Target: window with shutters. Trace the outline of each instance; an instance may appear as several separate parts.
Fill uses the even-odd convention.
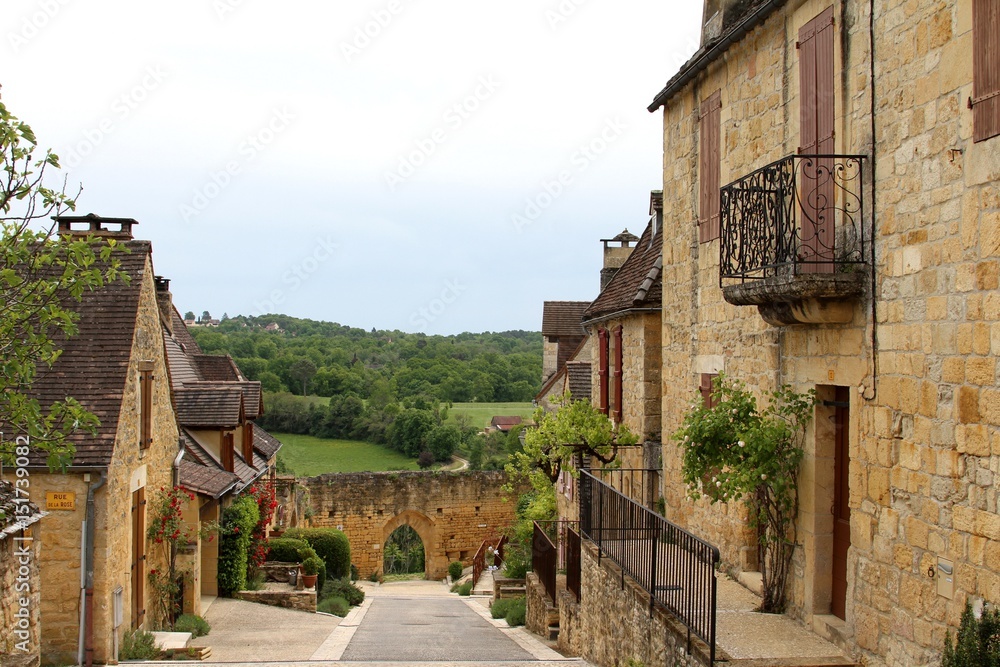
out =
[[[969,102],[973,112],[973,140],[977,142],[985,140],[1000,134],[1000,3],[995,0],[973,0],[973,96]]]
[[[705,408],[714,408],[718,401],[713,397],[714,382],[718,375],[713,373],[702,373],[700,376],[700,382],[699,391],[702,397]]]
[[[720,143],[721,91],[717,91],[702,102],[700,110],[699,133],[700,137],[699,158],[699,241],[703,243],[720,237]]]
[[[623,348],[623,329],[620,324],[613,329],[613,347],[614,351],[613,360],[614,360],[612,380],[612,392],[614,404],[613,420],[616,424],[621,423],[623,415],[623,363],[624,359]]]
[[[598,344],[599,364],[598,368],[599,390],[598,396],[599,400],[598,408],[607,416],[609,409],[609,332],[602,328],[598,330]]]
[[[144,450],[149,448],[152,443],[152,412],[153,378],[152,362],[140,362],[140,372],[140,449]]]

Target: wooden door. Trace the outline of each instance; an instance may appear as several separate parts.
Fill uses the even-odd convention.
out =
[[[851,538],[850,523],[849,488],[849,403],[850,393],[848,387],[838,387],[836,392],[834,420],[835,424],[835,450],[833,516],[834,520],[833,539],[831,613],[842,619],[846,619],[847,568],[847,561]]]
[[[832,155],[834,151],[834,54],[833,6],[831,6],[800,29],[798,41],[800,90],[800,156]],[[832,178],[834,165],[832,159],[801,157],[797,164],[799,208],[799,258],[801,271],[809,273],[829,273],[834,271],[835,213],[834,201],[835,195]]]

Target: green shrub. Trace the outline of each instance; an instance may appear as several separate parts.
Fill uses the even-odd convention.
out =
[[[456,592],[461,596],[468,596],[472,594],[473,584],[470,580],[464,583],[457,586]]]
[[[369,581],[373,583],[378,583],[382,581],[382,577],[379,572],[375,571],[368,577]]]
[[[321,591],[320,599],[324,599],[330,597],[340,597],[346,599],[351,606],[355,606],[360,605],[364,600],[365,596],[365,592],[346,579],[332,579],[325,584]]]
[[[243,590],[252,591],[257,591],[265,589],[266,573],[262,570],[257,570],[250,566],[245,585]]]
[[[256,502],[252,496],[239,496],[231,505],[223,510],[222,515],[218,567],[218,583],[220,595],[228,596],[245,588],[246,582],[252,533],[259,520],[259,510]]]
[[[946,636],[944,650],[941,663],[942,667],[1000,667],[1000,610],[993,608],[984,608],[982,616],[977,620],[968,602],[961,618],[961,623],[954,645],[950,633]]]
[[[464,568],[462,563],[458,561],[454,561],[449,564],[448,569],[448,573],[452,580],[454,582],[461,578]]]
[[[342,617],[346,616],[350,608],[349,603],[343,597],[334,596],[322,600],[317,606],[317,611],[331,614]]]
[[[308,543],[303,540],[284,537],[268,539],[268,549],[267,560],[271,561],[288,562],[301,562],[299,554],[300,550],[308,547]]]
[[[348,539],[344,533],[333,528],[292,528],[285,532],[282,537],[305,540],[326,563],[327,575],[333,578],[342,578],[350,576],[350,545]]]
[[[303,560],[302,565],[303,573],[306,575],[318,575],[320,566],[323,565],[323,561],[316,555],[307,557]]]
[[[118,657],[119,661],[128,660],[151,660],[157,658],[160,652],[156,647],[153,633],[139,629],[125,631],[121,644]]]
[[[188,614],[182,614],[174,624],[174,632],[190,632],[193,637],[200,637],[209,634],[210,630],[210,626],[208,622],[198,615]]]
[[[526,597],[519,597],[514,599],[510,600],[510,605],[504,617],[510,627],[514,627],[524,625],[526,617]]]
[[[505,618],[510,608],[512,601],[511,599],[505,599],[501,598],[493,602],[490,608],[492,618],[496,619],[501,618]]]

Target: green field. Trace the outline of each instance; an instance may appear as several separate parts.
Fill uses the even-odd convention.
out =
[[[286,466],[298,476],[315,476],[327,473],[344,472],[419,470],[416,461],[390,449],[369,443],[356,441],[325,439],[312,436],[280,433],[272,434],[283,443],[280,455]]]
[[[531,420],[534,409],[529,401],[525,403],[453,403],[448,412],[447,423],[457,424],[456,418],[460,414],[468,414],[472,420],[471,424],[478,428],[488,427],[493,416],[520,416],[526,420]]]

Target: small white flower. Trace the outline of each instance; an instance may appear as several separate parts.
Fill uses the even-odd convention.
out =
[[[717,477],[715,476],[713,476],[712,479],[713,482],[716,482],[717,481]]]
[[[765,474],[761,474],[761,478],[762,480],[766,480],[767,479],[767,475]]]
[[[746,444],[744,441],[740,440],[739,442],[738,440],[738,446],[741,448],[745,447],[745,443]]]
[[[684,440],[684,442],[688,442],[689,440],[689,436],[685,435]]]
[[[737,412],[738,412],[736,408],[733,408],[732,410],[732,414],[737,414]]]
[[[717,481],[716,484],[717,487],[721,487],[721,481]]]

